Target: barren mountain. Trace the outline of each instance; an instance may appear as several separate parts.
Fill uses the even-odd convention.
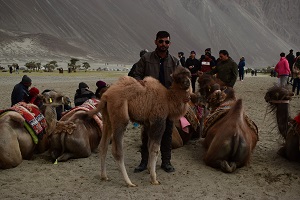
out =
[[[300,24],[300,1],[288,0],[183,0],[124,0],[120,1],[92,0],[85,1],[79,0],[47,0],[43,1],[31,0],[22,1],[18,0],[0,0],[0,42],[1,46],[0,53],[0,62],[9,62],[14,60],[39,59],[43,60],[52,59],[68,59],[72,56],[96,61],[131,63],[137,61],[140,50],[146,48],[150,50],[154,49],[154,41],[156,32],[160,30],[170,31],[172,43],[169,51],[176,56],[178,51],[184,51],[187,57],[192,49],[200,56],[206,48],[211,47],[213,55],[217,56],[219,49],[227,49],[234,60],[238,61],[240,56],[245,56],[248,67],[260,68],[275,64],[278,60],[280,52],[288,52],[291,48],[299,52],[300,40],[298,35]]]

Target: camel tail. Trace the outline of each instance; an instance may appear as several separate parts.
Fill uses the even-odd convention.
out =
[[[103,95],[101,99],[96,108],[88,112],[89,117],[91,117],[101,111],[105,108],[106,108],[107,104],[107,102],[105,96]]]

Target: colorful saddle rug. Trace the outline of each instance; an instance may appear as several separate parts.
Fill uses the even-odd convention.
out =
[[[73,108],[69,111],[63,115],[62,119],[71,115],[75,112],[79,110],[88,111],[92,110],[96,108],[99,102],[99,100],[97,99],[88,99],[81,105],[77,106]],[[103,127],[102,116],[100,112],[97,113],[97,114],[93,116],[93,118],[96,122],[101,130],[102,132]]]
[[[32,137],[35,144],[37,144],[39,139],[42,139],[44,132],[44,130],[47,126],[46,120],[44,116],[40,111],[36,105],[32,104],[28,104],[24,102],[20,102],[8,109],[2,110],[1,109],[0,114],[10,111],[13,111],[17,112],[24,117],[25,121],[24,125],[25,127]]]
[[[194,105],[192,102],[189,102],[189,105],[188,110],[184,117],[185,117],[190,124],[196,132],[198,126],[200,125],[200,121],[203,116],[203,111],[201,107],[199,106]]]

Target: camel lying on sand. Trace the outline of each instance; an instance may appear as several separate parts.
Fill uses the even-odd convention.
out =
[[[265,96],[265,101],[269,104],[270,112],[276,114],[277,125],[279,130],[280,135],[284,138],[284,142],[281,148],[279,149],[278,154],[286,158],[291,161],[300,161],[300,112],[293,120],[290,116],[289,109],[289,103],[292,99],[293,93],[287,88],[276,86],[272,86],[267,92]]]
[[[59,93],[53,91],[42,96],[43,100],[43,105],[39,111],[44,115],[38,115],[37,120],[41,119],[44,116],[46,120],[46,128],[43,130],[45,134],[39,133],[43,137],[34,139],[35,135],[32,130],[27,126],[29,126],[22,115],[18,112],[9,110],[16,110],[11,108],[4,112],[0,116],[0,168],[5,169],[12,168],[17,166],[21,163],[23,159],[31,159],[34,152],[42,153],[46,151],[49,147],[49,143],[48,138],[49,134],[55,130],[56,124],[56,112],[55,107],[64,104],[67,98]],[[14,106],[23,105],[18,110],[22,109],[22,113],[28,112],[23,109],[28,108],[32,111],[33,110],[38,111],[37,105],[29,104],[22,102]],[[30,131],[32,134],[31,136]]]
[[[97,104],[100,101],[96,99],[89,99],[81,105],[74,108],[63,116],[57,123],[56,129],[49,137],[51,140],[51,145],[49,151],[51,156],[53,160],[62,161],[66,161],[72,158],[82,158],[89,157],[94,150],[95,152],[99,144],[102,132],[101,131],[102,123],[100,113],[91,117],[87,114],[89,110],[95,109]]]
[[[119,167],[128,186],[136,186],[129,178],[124,164],[123,141],[124,132],[130,120],[145,125],[150,128],[147,131],[149,139],[148,147],[149,149],[149,156],[148,169],[150,170],[151,184],[159,184],[156,178],[156,163],[160,147],[161,139],[165,129],[165,123],[167,118],[173,120],[178,119],[186,113],[187,109],[187,104],[190,98],[191,93],[190,72],[186,69],[182,67],[178,67],[172,75],[173,81],[170,89],[166,89],[159,81],[151,77],[144,78],[142,84],[138,81],[131,77],[126,76],[122,77],[107,90],[102,96],[97,108],[91,115],[100,111],[103,117],[103,131],[100,146],[101,168],[101,179],[108,180],[106,172],[106,167],[105,163],[108,145],[112,135],[112,153]]]
[[[257,127],[253,121],[249,119],[245,113],[241,99],[236,100],[233,88],[224,88],[221,91],[221,86],[213,80],[215,78],[211,77],[211,82],[205,87],[201,86],[206,95],[205,98],[207,103],[211,110],[210,114],[206,118],[204,122],[204,129],[202,137],[204,137],[203,141],[203,145],[207,151],[204,156],[204,160],[206,164],[212,167],[221,169],[222,171],[230,173],[235,171],[239,167],[249,164],[251,154],[255,147],[258,140],[258,131]],[[204,74],[203,77],[199,75],[199,82],[201,82],[203,78],[207,78],[208,74]]]

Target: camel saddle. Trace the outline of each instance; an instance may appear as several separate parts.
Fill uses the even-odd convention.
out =
[[[20,113],[18,114],[22,115],[25,120],[24,127],[25,125],[25,127],[32,137],[34,143],[37,144],[39,139],[42,139],[44,133],[44,129],[47,127],[47,123],[45,118],[36,105],[32,104],[28,104],[24,102],[19,102],[10,108],[4,110],[0,110],[0,114],[3,114],[10,111],[14,111]]]
[[[100,100],[92,98],[94,99],[89,99],[85,101],[82,105],[77,106],[73,108],[69,111],[63,114],[63,117],[68,117],[74,113],[75,112],[80,110],[85,111],[89,111],[95,109],[96,109],[97,106]],[[94,121],[95,120],[99,127],[102,132],[103,127],[102,116],[100,112],[97,113],[97,114],[93,116]]]

